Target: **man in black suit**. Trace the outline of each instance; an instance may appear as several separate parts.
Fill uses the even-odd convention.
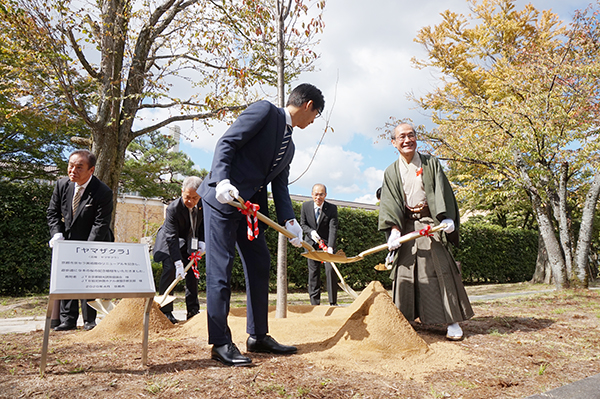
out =
[[[51,248],[57,240],[101,241],[114,241],[110,226],[113,208],[113,193],[109,187],[93,175],[95,169],[96,159],[95,155],[86,150],[77,150],[70,155],[68,165],[68,176],[57,181],[47,212],[47,217],[51,238],[49,244]],[[60,324],[53,330],[62,331],[75,329],[79,312],[77,300],[61,300],[60,309]],[[81,300],[84,329],[89,331],[96,326],[96,311],[87,304],[87,300]]]
[[[337,207],[335,205],[325,201],[327,194],[326,187],[322,184],[314,184],[311,195],[314,200],[304,202],[301,209],[301,225],[307,242],[312,244],[315,249],[319,249],[319,242],[322,241],[327,248],[328,253],[333,253],[335,248],[337,235],[338,221]],[[321,285],[321,262],[310,259],[308,259],[308,290],[310,301],[312,305],[320,305]],[[328,297],[330,306],[337,306],[337,276],[330,262],[325,262],[325,269]]]
[[[264,235],[264,225],[260,223],[258,232],[254,232],[254,224],[229,203],[239,196],[260,206],[260,212],[267,213],[267,185],[271,183],[271,190],[276,209],[278,221],[296,236],[289,241],[296,247],[302,246],[302,230],[295,216],[288,190],[289,165],[294,155],[294,145],[291,139],[292,127],[306,128],[324,109],[324,99],[320,90],[310,84],[301,84],[290,93],[286,107],[281,109],[266,101],[260,101],[249,106],[227,130],[217,143],[210,173],[204,180],[199,190],[203,202],[206,237],[206,279],[209,344],[213,345],[211,356],[226,365],[233,366],[251,365],[251,359],[242,355],[233,342],[227,320],[230,304],[232,268],[236,246],[240,254],[246,278],[247,304],[247,351],[280,354],[295,353],[297,349],[292,346],[281,345],[268,335],[268,303],[270,256]]]
[[[182,195],[167,207],[164,223],[158,232],[153,251],[155,261],[164,264],[159,284],[159,294],[162,295],[177,277],[185,278],[185,297],[188,320],[199,313],[198,286],[198,279],[193,272],[184,273],[184,263],[188,263],[189,256],[194,252],[199,251],[200,255],[205,253],[203,215],[202,208],[199,204],[200,198],[197,191],[203,179],[196,176],[185,177],[182,186]],[[174,325],[178,320],[172,315],[173,303],[162,306],[161,310]]]

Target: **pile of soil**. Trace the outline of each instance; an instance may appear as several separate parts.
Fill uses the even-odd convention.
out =
[[[469,359],[466,353],[450,342],[439,342],[428,345],[415,331],[394,304],[388,293],[379,282],[373,281],[349,307],[304,306],[288,306],[287,318],[275,319],[275,308],[270,309],[269,318],[270,334],[280,342],[297,346],[299,355],[323,368],[335,368],[360,372],[372,372],[384,375],[418,379],[434,371],[464,366]],[[74,341],[87,343],[107,341],[141,341],[143,329],[143,313],[145,298],[123,299],[91,332],[69,336]],[[207,338],[206,317],[202,314],[184,323],[173,325],[163,314],[157,304],[153,302],[150,314],[149,340],[180,340],[190,338]],[[242,350],[245,346],[246,308],[232,308],[229,318],[229,323],[235,342]]]

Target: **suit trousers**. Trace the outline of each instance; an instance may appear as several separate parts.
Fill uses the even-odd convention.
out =
[[[187,314],[189,315],[199,313],[198,285],[199,281],[195,276],[191,269],[186,273],[185,280],[185,298]],[[176,268],[171,258],[170,257],[162,261],[163,268],[159,284],[159,294],[163,295],[171,283],[175,280],[176,272]],[[172,302],[160,308],[163,313],[168,313],[173,311],[173,304]],[[185,259],[183,264],[186,264]]]
[[[251,241],[247,238],[247,226],[245,217],[240,213],[225,215],[204,201],[203,203],[205,230],[206,258],[206,282],[209,343],[217,346],[233,342],[227,319],[230,308],[231,286],[231,276],[236,246],[240,255],[245,275],[247,302],[247,333],[260,338],[268,333],[268,303],[270,256],[264,234],[264,227],[261,227],[258,237]]]
[[[79,314],[79,302],[76,298],[71,300],[60,300],[60,322],[63,324],[76,325]],[[97,314],[95,309],[87,305],[87,301],[94,301],[94,299],[86,300],[81,299],[81,303],[82,315],[84,322],[95,322]]]
[[[322,282],[321,277],[321,266],[322,262],[309,259],[307,260],[308,266],[308,292],[311,305],[320,305],[321,287]],[[330,262],[323,262],[325,266],[326,286],[330,306],[331,305],[337,305],[337,284],[338,278]]]

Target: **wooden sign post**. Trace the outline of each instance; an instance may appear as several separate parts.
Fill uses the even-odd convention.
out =
[[[153,299],[156,293],[147,244],[116,243],[108,242],[62,240],[54,244],[52,255],[51,277],[49,297],[44,333],[40,370],[42,378],[45,373],[53,300],[68,299],[117,298],[146,298],[144,313],[144,322],[142,364],[147,365],[147,359],[149,316]]]

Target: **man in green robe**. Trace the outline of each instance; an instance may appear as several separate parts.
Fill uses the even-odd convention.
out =
[[[392,143],[400,153],[400,158],[385,170],[381,194],[379,220],[379,229],[386,232],[392,262],[393,300],[408,321],[413,321],[417,318],[424,324],[448,324],[446,337],[451,340],[462,340],[463,333],[459,323],[472,317],[473,312],[456,263],[446,246],[448,241],[457,246],[460,220],[458,206],[451,187],[437,157],[417,153],[416,135],[413,126],[402,123],[394,129]],[[436,225],[446,222],[447,228],[430,236],[426,235],[400,245],[399,239],[402,235]]]

